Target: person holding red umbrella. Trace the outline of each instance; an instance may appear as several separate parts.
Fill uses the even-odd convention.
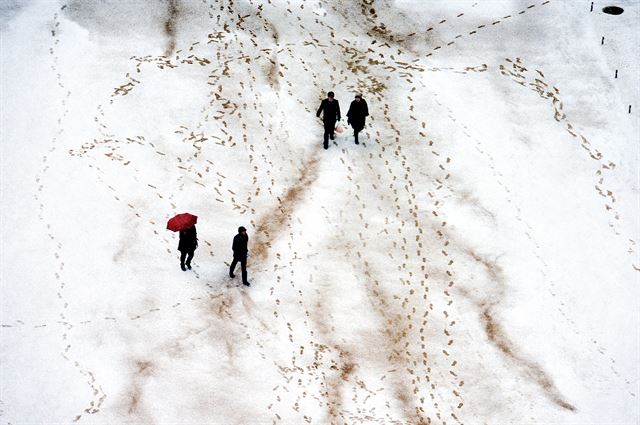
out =
[[[191,227],[185,230],[181,230],[179,233],[179,242],[178,249],[181,253],[180,262],[181,260],[181,268],[184,272],[188,269],[191,270],[191,262],[194,256],[195,250],[197,248],[198,244],[197,234],[195,225],[192,225]]]
[[[197,234],[195,225],[197,221],[197,216],[187,213],[179,214],[170,219],[167,224],[167,229],[179,232],[179,242],[178,249],[181,253],[180,262],[181,260],[181,269],[184,271],[191,268],[191,262],[194,256],[195,249],[197,248],[198,244]]]

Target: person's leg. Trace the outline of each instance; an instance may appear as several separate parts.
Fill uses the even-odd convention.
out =
[[[189,251],[188,254],[186,261],[186,267],[189,269],[191,269],[191,260],[193,259],[194,255],[194,251]]]
[[[234,257],[232,262],[230,266],[230,270],[229,275],[232,279],[233,278],[235,277],[234,272],[236,266],[239,260]]]
[[[243,284],[248,286],[249,284],[247,278],[247,267],[246,269],[247,263],[247,259],[246,257],[240,260],[241,262],[242,276]]]
[[[324,124],[324,128],[323,145],[325,149],[328,149],[328,140],[331,134],[332,129],[330,125],[329,126],[330,123],[325,122]]]
[[[181,262],[181,268],[184,272],[186,270],[185,265],[185,260],[187,253],[186,251],[181,251],[180,264]]]
[[[354,132],[355,144],[359,144],[358,136],[359,130],[354,128]]]

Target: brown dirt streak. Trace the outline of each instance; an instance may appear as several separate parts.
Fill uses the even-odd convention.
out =
[[[366,290],[372,305],[376,311],[384,321],[384,333],[387,337],[387,343],[389,346],[389,353],[387,360],[396,366],[396,371],[394,374],[394,387],[393,391],[394,397],[401,403],[404,414],[409,423],[421,424],[426,422],[423,418],[416,413],[416,408],[411,402],[412,398],[408,395],[413,393],[406,383],[411,381],[411,377],[399,376],[400,372],[406,370],[406,365],[410,361],[402,355],[404,348],[401,343],[404,338],[405,326],[401,326],[403,319],[402,314],[392,312],[393,309],[391,303],[387,300],[391,298],[380,285],[376,285],[376,289],[372,289],[370,283],[365,285]],[[369,265],[364,267],[364,275],[375,282],[372,276],[372,271]]]
[[[178,0],[168,0],[168,15],[167,19],[164,24],[164,29],[165,33],[169,38],[167,46],[164,53],[167,57],[172,54],[175,49],[176,45],[176,19],[178,15]]]
[[[278,198],[278,204],[269,211],[264,214],[256,224],[255,236],[253,238],[251,251],[255,261],[264,261],[267,257],[271,243],[276,237],[285,227],[290,220],[291,214],[296,207],[304,198],[304,194],[317,178],[319,170],[319,161],[317,157],[313,157],[305,162],[302,167],[300,175],[297,182],[293,186],[289,187],[283,196]]]
[[[338,346],[335,347],[339,350],[339,356],[342,362],[339,368],[340,375],[328,382],[328,397],[329,413],[333,423],[341,419],[344,423],[344,416],[342,413],[342,402],[344,386],[352,374],[356,365],[353,361],[351,353],[342,349]]]
[[[125,395],[124,408],[123,410],[128,417],[134,416],[147,422],[149,418],[147,412],[145,412],[142,402],[144,384],[147,379],[154,374],[155,366],[153,362],[146,360],[134,360],[132,366],[133,371],[130,377],[131,382],[130,389]]]
[[[277,60],[277,55],[273,54],[271,59],[269,60],[269,64],[267,65],[267,69],[265,73],[268,81],[272,88],[277,92],[280,88],[279,73],[278,75],[279,69]]]
[[[502,325],[495,318],[494,309],[504,294],[505,290],[505,278],[502,268],[495,262],[482,257],[469,248],[468,253],[476,261],[482,264],[487,274],[494,283],[499,287],[498,298],[490,301],[485,300],[479,301],[470,297],[481,309],[481,317],[487,337],[504,355],[516,363],[522,370],[525,376],[542,388],[546,396],[556,405],[572,412],[578,411],[575,406],[565,400],[553,381],[538,363],[528,359],[524,356],[507,336]],[[471,296],[468,293],[464,295]]]
[[[349,381],[357,365],[353,358],[353,354],[337,343],[331,336],[331,331],[326,322],[326,318],[330,316],[320,300],[316,305],[310,317],[325,345],[332,350],[337,350],[340,361],[338,369],[340,374],[326,380],[327,390],[325,397],[327,399],[328,411],[331,423],[346,422],[342,412],[344,388],[345,384]]]
[[[482,312],[482,317],[485,327],[485,331],[490,341],[499,348],[502,353],[516,362],[524,369],[526,376],[543,388],[547,397],[557,405],[572,412],[576,412],[576,407],[563,399],[559,391],[551,379],[537,362],[525,358],[516,352],[512,342],[507,338],[501,325],[496,321],[491,312],[491,308],[485,308]]]

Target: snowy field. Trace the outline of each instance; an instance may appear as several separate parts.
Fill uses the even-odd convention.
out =
[[[640,165],[640,3],[636,1],[593,2],[578,0],[445,1],[409,0],[3,0],[0,4],[1,70],[1,275],[0,420],[2,424],[335,424],[640,424]],[[327,91],[334,90],[344,116],[356,91],[369,103],[370,118],[356,146],[349,128],[322,150],[322,122],[314,114]],[[182,211],[198,215],[199,245],[191,272],[179,268],[176,234],[164,229],[169,218]],[[228,277],[232,239],[241,224],[249,230],[249,288]],[[614,4],[625,9],[621,15],[604,14],[602,8]]]

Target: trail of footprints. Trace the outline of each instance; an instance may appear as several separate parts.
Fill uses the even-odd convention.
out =
[[[402,146],[398,143],[401,136],[406,139],[399,130],[395,129],[392,122],[398,122],[392,116],[386,104],[383,113],[388,128],[392,129],[396,134],[386,138],[396,140],[396,146],[390,145],[388,150],[381,146],[381,152],[390,152],[392,147],[394,156],[385,161],[385,165],[390,164],[401,164],[402,166],[398,171],[388,167],[389,177],[395,181],[397,175],[402,175],[405,184],[398,183],[393,192],[396,196],[399,189],[407,193],[407,209],[405,213],[409,222],[413,221],[413,231],[417,231],[415,238],[415,259],[420,259],[422,278],[420,284],[424,289],[423,301],[417,305],[426,305],[425,301],[433,301],[434,295],[429,293],[430,286],[424,284],[429,278],[430,267],[436,260],[428,257],[424,252],[422,229],[427,228],[418,215],[423,215],[421,209],[426,207],[428,203],[432,204],[430,214],[432,220],[439,220],[439,210],[443,204],[438,194],[444,187],[443,182],[449,179],[450,175],[446,170],[446,166],[451,160],[450,158],[440,159],[438,153],[432,149],[434,143],[424,139],[425,123],[416,124],[417,131],[417,140],[421,140],[431,147],[431,154],[442,161],[436,170],[441,173],[440,177],[433,177],[433,190],[428,192],[429,199],[421,200],[416,198],[413,181],[411,179],[410,159],[402,151]],[[445,273],[452,279],[442,291],[448,306],[452,304],[450,289],[454,284],[454,272],[451,268],[454,262],[447,250],[448,242],[441,231],[437,231],[436,235],[442,245],[440,253],[447,261]],[[450,327],[456,323],[445,308],[440,323],[444,323],[443,333],[448,339],[442,351],[446,359],[450,357],[451,346],[455,343],[450,337],[452,333]],[[397,229],[397,235],[411,235],[411,227],[405,229],[405,221],[396,213],[396,222],[399,218],[401,224]],[[411,282],[415,279],[410,271],[409,276],[402,280],[403,285],[411,286]],[[424,311],[423,318],[434,313],[433,303],[429,302],[428,309]],[[407,237],[402,237],[401,251],[407,252]],[[454,370],[458,362],[452,358],[451,364],[455,366],[450,371],[450,375],[456,377]],[[403,309],[409,305],[409,299],[405,297],[402,304]],[[409,96],[410,101],[408,115],[413,112],[412,100]],[[424,341],[423,329],[420,329],[420,340]],[[444,228],[447,221],[440,221],[440,227]],[[406,252],[402,260],[406,261],[410,258]],[[454,383],[454,387],[460,387],[461,380]],[[443,420],[438,411],[436,415],[438,420]],[[382,145],[381,139],[376,138],[376,143]],[[450,416],[457,420],[456,414],[452,412]],[[391,204],[398,203],[398,198],[392,200]],[[429,382],[429,374],[427,373],[424,378]],[[413,294],[414,290],[410,288],[409,295]],[[405,269],[407,265],[403,263],[401,267]],[[425,344],[421,343],[422,349],[426,348]],[[430,392],[430,397],[434,399],[434,394]],[[424,207],[420,208],[419,203],[423,203]],[[421,354],[426,358],[426,351]],[[460,393],[454,395],[459,398]],[[462,408],[462,403],[457,404]],[[412,311],[415,313],[415,306]]]
[[[457,40],[463,39],[465,37],[473,36],[479,33],[477,32],[483,30],[486,28],[490,28],[503,22],[515,16],[515,15],[508,14],[499,19],[495,20],[494,19],[491,23],[487,23],[479,25],[475,29],[471,31],[466,34],[459,34],[454,37],[454,39],[442,45],[434,47],[431,52],[426,55],[427,57],[431,56],[435,54],[443,48],[452,46],[452,45],[456,44]],[[549,4],[551,0],[546,0],[538,4],[532,4],[521,10],[516,15],[522,15],[529,11],[537,6],[543,6]],[[426,30],[429,31],[433,30],[433,27],[431,27]],[[439,21],[439,24],[442,24],[447,21]],[[460,17],[464,14],[460,14],[456,17]]]
[[[393,171],[390,171],[391,174],[393,174]],[[367,227],[367,225],[365,222],[365,227]],[[462,407],[460,402],[459,406]],[[360,255],[360,252],[358,252],[358,255]],[[454,360],[454,365],[456,363]],[[455,413],[453,414],[454,416],[455,418]],[[453,342],[452,339],[451,342]],[[316,85],[317,85],[317,84],[316,83]],[[318,86],[318,88],[319,88],[319,87]],[[406,306],[406,303],[405,304]],[[445,332],[446,332],[446,331],[445,330]],[[445,350],[445,352],[446,352],[446,351]],[[414,382],[415,382],[415,381],[414,380]]]
[[[91,399],[84,411],[75,417],[74,421],[79,420],[84,413],[93,414],[99,412],[106,397],[101,385],[96,379],[93,372],[85,367],[72,353],[72,345],[69,339],[69,332],[73,329],[73,325],[69,323],[67,315],[69,304],[65,297],[66,289],[66,283],[64,279],[64,273],[65,263],[62,256],[63,246],[56,236],[47,215],[51,212],[45,202],[43,194],[46,190],[46,178],[50,169],[49,163],[52,156],[56,154],[58,142],[63,136],[65,131],[64,124],[69,111],[67,106],[71,93],[66,87],[63,79],[58,69],[59,59],[58,52],[60,24],[59,12],[55,12],[53,20],[52,44],[49,50],[52,61],[51,70],[56,76],[58,87],[64,94],[60,102],[62,112],[57,121],[57,131],[51,141],[48,155],[43,156],[43,166],[36,178],[37,189],[34,196],[39,205],[39,218],[48,231],[48,237],[55,248],[53,255],[58,266],[53,275],[58,286],[57,297],[61,306],[58,323],[62,328],[61,341],[65,348],[61,354],[64,359],[73,365],[78,372],[84,377],[91,391]],[[34,325],[35,328],[46,327],[46,324]],[[60,12],[67,6],[63,5]]]
[[[604,199],[604,208],[613,220],[609,223],[609,227],[613,230],[615,234],[622,237],[619,231],[617,222],[621,219],[620,214],[615,205],[617,201],[615,194],[605,187],[605,177],[616,168],[616,164],[608,160],[604,156],[584,135],[580,133],[570,121],[563,109],[564,104],[560,96],[560,91],[557,87],[546,81],[544,74],[541,70],[535,69],[535,74],[525,67],[520,58],[511,59],[506,57],[505,63],[500,65],[501,74],[510,78],[516,83],[535,92],[541,97],[551,101],[554,113],[554,119],[565,127],[566,131],[576,140],[589,157],[599,164],[594,176],[596,181],[594,188],[597,194]],[[635,241],[629,237],[624,238],[629,244],[628,254],[633,254],[635,250]]]
[[[310,323],[312,319],[310,310],[306,309],[304,291],[300,285],[296,285],[295,267],[294,262],[304,260],[294,252],[294,258],[286,265],[280,266],[278,261],[273,265],[276,276],[276,282],[269,290],[274,299],[274,318],[279,319],[289,336],[289,340],[292,345],[292,351],[290,365],[274,364],[280,371],[285,381],[281,384],[274,387],[274,401],[266,407],[273,412],[273,423],[281,422],[284,415],[280,415],[281,403],[291,392],[289,386],[296,381],[298,387],[294,390],[297,395],[290,408],[294,411],[301,413],[302,406],[313,399],[321,408],[328,407],[330,412],[336,412],[336,401],[331,400],[332,389],[324,384],[328,378],[324,370],[328,367],[335,370],[339,370],[343,368],[339,359],[344,353],[334,353],[337,348],[318,338]],[[300,309],[305,309],[302,324],[292,324],[293,320],[289,320],[279,308],[281,304],[280,297],[285,296],[291,291],[296,294],[297,304]],[[285,231],[289,233],[289,248],[293,241],[293,230],[287,210],[287,205],[280,203],[281,214],[288,216]],[[298,327],[302,326],[308,338],[301,341],[294,337],[294,326]],[[279,152],[278,162],[289,162],[290,166],[295,167],[290,157],[285,153]],[[312,422],[314,418],[308,415],[301,414],[301,419],[308,423]],[[281,293],[281,287],[286,281],[291,289]],[[284,78],[286,85],[291,88],[291,84],[282,73],[279,78]],[[279,122],[284,123],[287,118],[280,112]],[[276,251],[275,256],[277,260],[281,259],[281,254]],[[309,365],[308,360],[313,352],[313,362]],[[265,29],[269,28],[268,22],[264,21]],[[314,385],[320,385],[319,389],[314,389]],[[281,49],[277,53],[282,54],[285,50]],[[298,99],[299,104],[304,105],[302,101]],[[268,146],[268,140],[265,139],[265,145]],[[309,275],[309,280],[312,281],[313,277]],[[286,49],[290,55],[290,49]]]
[[[595,160],[605,162],[596,173],[598,183],[596,190],[600,196],[609,197],[611,203],[615,203],[615,198],[612,192],[601,187],[604,180],[603,175],[607,172],[615,168],[615,164],[603,160],[601,153],[590,147],[590,143],[582,136],[576,133],[571,123],[566,123],[567,131],[574,137],[580,137],[582,141],[582,146],[590,155]],[[555,111],[555,120],[562,121],[566,119],[565,115],[561,113],[562,105],[560,99],[551,92],[545,92],[545,88],[550,86],[536,77],[536,82],[530,82],[529,85],[543,97],[551,97],[552,99]],[[425,69],[414,63],[410,68],[415,69],[421,72],[425,70],[437,72],[444,71],[448,71],[456,73],[485,72],[490,68],[485,64],[475,67],[466,67],[462,70],[457,70],[449,68],[435,68]],[[529,224],[524,221],[521,217],[519,208],[517,206],[518,213],[516,218],[526,226],[525,234],[539,250],[540,247],[532,236],[533,230]],[[496,181],[502,186],[507,193],[511,193],[509,189],[500,179],[502,175],[499,171],[496,171],[494,165],[489,165],[493,168]],[[619,219],[619,215],[611,205],[607,204],[604,207],[609,210],[617,221]],[[476,139],[476,149],[489,158],[492,164],[493,160],[490,154],[479,147],[479,143]],[[628,252],[631,254],[635,251],[635,240],[628,238],[629,246]],[[575,325],[575,321],[568,317],[561,305],[559,310],[569,323]],[[500,65],[501,71],[504,76],[508,74],[514,76],[513,72],[505,72],[506,65]],[[411,61],[400,62],[391,54],[391,59],[395,60],[398,65],[405,66]],[[535,5],[531,5],[517,14],[519,15],[526,13],[526,11],[535,7]],[[397,68],[385,66],[390,72],[394,72]],[[551,293],[555,296],[554,284],[552,281],[551,286],[552,286]],[[538,252],[534,253],[546,267]],[[402,51],[399,48],[395,55],[403,55]],[[382,46],[391,50],[391,46],[387,43]],[[449,117],[455,122],[456,120],[450,111]],[[465,126],[465,136],[471,138]],[[369,65],[380,65],[380,64],[370,61]],[[632,264],[634,270],[640,270],[635,264]],[[540,77],[544,78],[541,71],[537,71]],[[525,81],[518,81],[520,85],[525,85]],[[494,25],[501,22],[498,20],[491,23]],[[541,6],[550,3],[546,1],[540,4]],[[385,56],[381,53],[377,54],[382,58]],[[482,25],[478,28],[484,28],[488,25]],[[610,359],[611,363],[615,363],[615,359]],[[615,375],[619,375],[617,371],[613,370]],[[368,51],[373,53],[373,49],[369,48]],[[411,80],[407,78],[407,82],[411,84]],[[512,68],[518,68],[518,63]],[[410,118],[415,119],[415,117],[410,115]],[[613,224],[610,224],[611,227],[615,229]],[[351,53],[348,49],[346,53]],[[359,58],[364,60],[364,56]],[[437,92],[433,94],[437,97]],[[408,73],[406,76],[411,77]],[[515,61],[519,62],[519,58]],[[507,200],[511,203],[511,199]]]
[[[620,214],[614,207],[616,199],[612,191],[604,188],[604,181],[606,174],[614,169],[616,165],[612,162],[605,159],[603,154],[599,151],[571,124],[563,110],[563,103],[560,97],[560,90],[555,86],[546,82],[544,74],[541,70],[535,69],[536,75],[530,77],[529,71],[522,63],[520,58],[510,59],[506,57],[505,64],[500,65],[500,74],[509,77],[519,85],[529,88],[543,98],[551,100],[554,113],[554,119],[565,127],[566,131],[579,142],[590,158],[598,162],[599,166],[595,173],[597,183],[594,187],[597,194],[605,199],[605,209],[615,221],[620,221]],[[531,236],[534,232],[530,225],[520,217],[520,208],[518,212],[517,219],[529,229],[525,233],[535,246],[534,254],[543,266],[542,274],[547,277],[548,266],[540,254],[540,247]],[[575,333],[586,339],[592,339],[584,334],[575,327],[576,323],[565,311],[563,304],[557,309],[567,321],[573,325]],[[618,377],[623,379],[615,367],[616,360],[609,356],[610,369]],[[628,254],[632,255],[635,251],[635,241],[630,238],[625,238],[629,245]],[[550,284],[550,292],[555,298],[557,287],[552,279],[546,278]],[[617,236],[624,237],[617,230],[616,222],[610,222],[609,226]],[[606,349],[602,347],[597,347],[598,353],[605,355]],[[629,394],[635,397],[635,393],[629,389]],[[630,382],[625,378],[625,384],[629,387]],[[594,345],[598,345],[597,341],[591,340]],[[633,269],[638,270],[633,263]]]
[[[525,228],[522,232],[529,240],[533,246],[532,253],[538,260],[542,266],[541,272],[549,284],[548,293],[555,298],[559,289],[554,280],[549,277],[548,265],[541,255],[541,248],[534,236],[536,232],[528,222],[522,216],[522,211],[510,198],[512,191],[503,180],[504,175],[497,169],[494,158],[483,146],[482,142],[469,133],[469,128],[463,123],[458,121],[453,111],[438,100],[438,92],[431,91],[436,103],[441,107],[447,110],[447,115],[451,122],[463,128],[462,133],[474,144],[477,151],[487,158],[487,163],[493,174],[496,182],[506,192],[506,200],[516,211],[515,217]],[[547,98],[551,97],[554,107],[554,116],[557,122],[562,122],[567,116],[561,112],[563,104],[557,96],[560,92],[556,87],[546,83],[538,78],[533,82],[527,84],[523,76],[506,70],[509,66],[503,64],[499,66],[500,74],[507,76],[511,76],[519,84],[526,87],[530,87],[542,97]],[[566,310],[564,303],[556,301],[558,305],[557,310],[567,323],[571,325],[573,332],[596,345],[598,345],[597,341],[593,341],[579,330],[576,322]],[[596,150],[590,150],[590,145],[583,136],[579,136],[586,144],[582,146],[594,160],[602,160],[602,154]],[[513,60],[506,58],[505,63],[514,64],[511,68],[526,72],[528,70],[522,66],[520,57]],[[614,366],[616,362],[612,357],[607,357],[612,372],[629,386],[629,380],[623,378]],[[603,347],[597,347],[597,351],[603,355],[607,350]],[[634,241],[629,239],[631,246],[629,253],[633,252]],[[536,70],[538,76],[544,78],[543,71]],[[549,92],[544,92],[543,88],[553,87]],[[629,394],[635,397],[635,393],[629,389]],[[596,176],[603,175],[598,169]],[[569,122],[568,131],[573,128]],[[596,185],[596,192],[601,192]],[[604,183],[600,177],[599,184]],[[605,169],[609,169],[606,165]]]

